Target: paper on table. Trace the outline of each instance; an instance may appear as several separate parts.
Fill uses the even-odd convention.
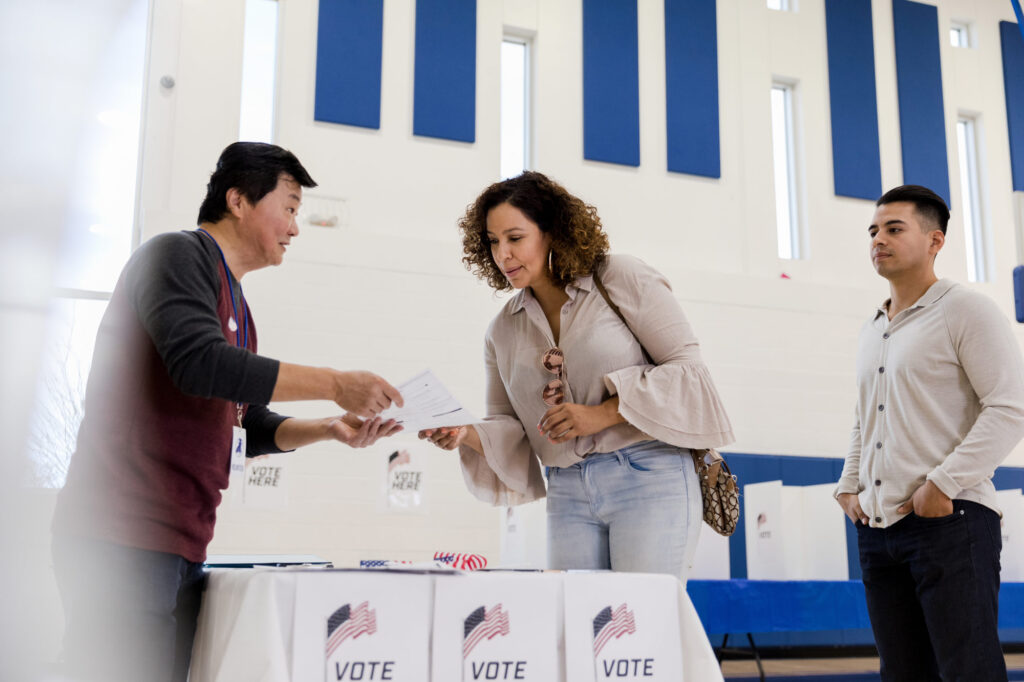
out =
[[[397,387],[404,398],[404,407],[393,406],[380,414],[383,420],[394,419],[402,425],[406,433],[414,432],[425,429],[479,423],[483,420],[476,418],[458,402],[429,369]]]

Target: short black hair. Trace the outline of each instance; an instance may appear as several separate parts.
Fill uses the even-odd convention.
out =
[[[219,222],[227,212],[226,192],[235,187],[250,203],[255,204],[275,189],[282,174],[287,174],[303,187],[316,187],[317,183],[313,180],[294,154],[276,145],[256,142],[236,142],[223,149],[207,187],[207,194],[199,210],[197,224]]]
[[[876,206],[892,203],[901,202],[914,203],[917,214],[925,220],[935,224],[945,236],[950,215],[949,208],[944,200],[932,190],[920,185],[904,185],[892,189],[881,196],[876,202]]]

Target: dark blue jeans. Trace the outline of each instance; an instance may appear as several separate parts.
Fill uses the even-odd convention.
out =
[[[201,564],[190,562],[180,556],[85,539],[55,536],[53,543],[54,568],[65,609],[65,627],[63,665],[65,674],[73,680],[98,680],[122,682],[186,682],[202,593],[205,586],[205,573]]]
[[[985,506],[956,499],[952,516],[924,518],[911,514],[888,528],[876,529],[857,524],[860,558],[869,614],[881,662],[881,680],[915,682],[930,680],[980,682],[1008,680],[997,630],[1001,537],[998,514]]]

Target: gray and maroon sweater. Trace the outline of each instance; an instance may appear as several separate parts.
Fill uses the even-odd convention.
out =
[[[285,418],[266,409],[277,379],[279,362],[257,355],[256,329],[238,283],[232,278],[238,327],[248,318],[247,348],[238,347],[228,319],[234,317],[227,272],[214,241],[202,233],[189,231],[158,235],[137,249],[122,271],[98,331],[86,395],[84,416],[64,488],[59,495],[53,525],[54,533],[82,536],[129,546],[179,555],[190,561],[202,562],[212,536],[222,489],[228,488],[232,431],[237,419],[237,403],[244,404],[248,456],[278,451],[273,434]]]

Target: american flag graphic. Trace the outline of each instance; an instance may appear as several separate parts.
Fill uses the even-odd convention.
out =
[[[409,464],[411,460],[409,452],[406,450],[398,450],[400,451],[395,451],[389,455],[388,471],[391,472],[396,467],[403,464]]]
[[[485,568],[487,564],[487,560],[484,556],[476,554],[455,553],[447,552],[435,552],[434,559],[436,561],[449,564],[454,568],[462,570],[475,570]]]
[[[633,611],[628,610],[628,604],[624,603],[613,611],[610,605],[600,611],[593,621],[594,627],[594,654],[596,658],[607,642],[627,634],[633,634],[636,630]]]
[[[463,654],[464,660],[476,645],[485,639],[489,640],[499,635],[505,636],[509,634],[510,630],[508,612],[502,610],[502,605],[499,603],[488,609],[483,606],[477,607],[464,621],[464,637]]]
[[[377,631],[376,612],[370,608],[367,600],[353,609],[350,604],[345,604],[334,612],[327,621],[327,636],[326,653],[329,658],[340,644],[345,640],[350,638],[355,639],[364,634],[371,635]]]

